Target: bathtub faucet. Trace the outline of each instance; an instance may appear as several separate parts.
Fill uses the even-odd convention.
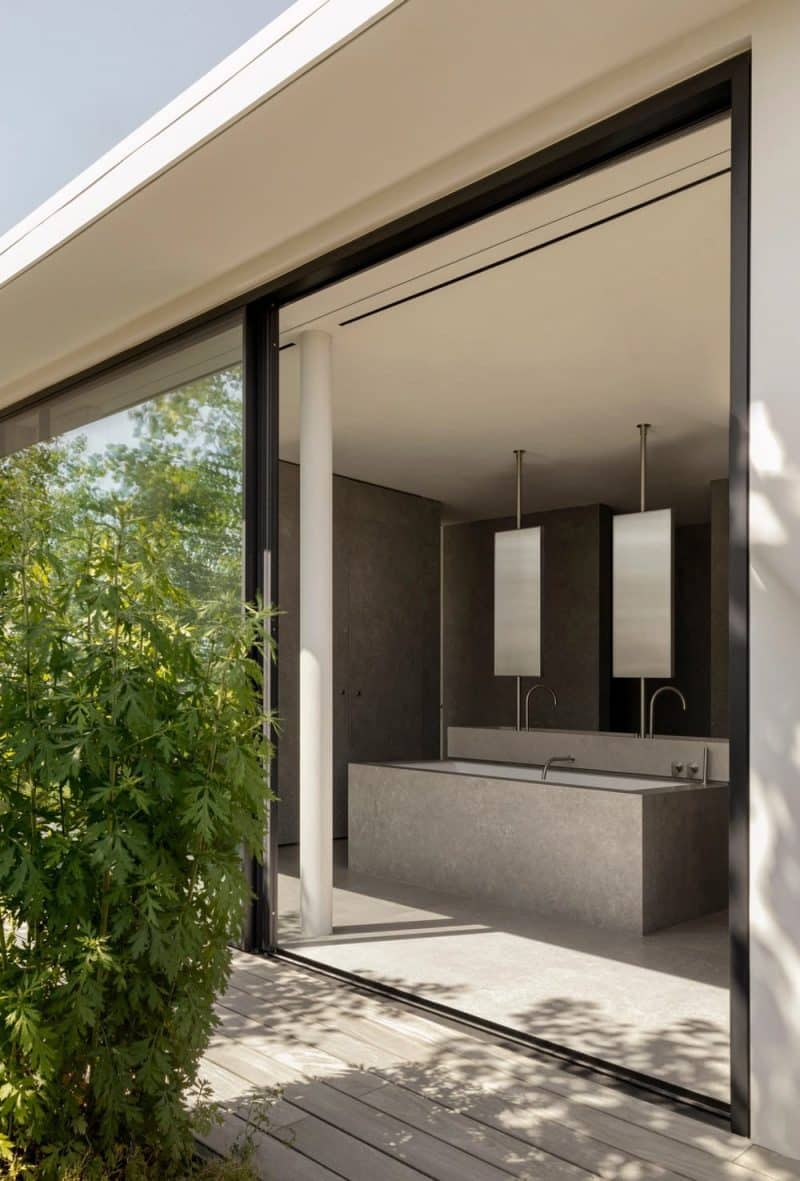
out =
[[[547,775],[550,768],[553,763],[566,763],[571,764],[575,762],[575,757],[571,755],[560,756],[556,755],[547,759],[543,767],[542,776],[542,783],[546,780]]]

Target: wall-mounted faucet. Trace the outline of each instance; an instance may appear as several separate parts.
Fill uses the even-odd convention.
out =
[[[669,685],[664,685],[653,693],[650,700],[649,713],[649,736],[652,740],[654,736],[654,710],[655,702],[659,695],[666,692],[674,693],[680,699],[684,713],[687,708],[687,702],[682,692],[676,687]]]
[[[575,757],[571,755],[560,756],[556,755],[547,759],[543,767],[542,776],[542,783],[546,780],[547,775],[550,768],[553,763],[566,763],[571,764],[575,762]]]
[[[557,696],[554,690],[548,686],[542,683],[537,683],[528,690],[525,697],[524,707],[525,719],[525,730],[529,731],[529,704],[531,696],[538,690],[543,690],[549,693],[554,707],[557,708],[558,704]]]

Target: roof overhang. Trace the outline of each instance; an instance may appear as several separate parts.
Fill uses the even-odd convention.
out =
[[[504,0],[502,22],[493,5],[471,5],[467,22],[459,0],[298,0],[291,8],[0,240],[0,407],[216,306],[341,243],[744,47],[748,36],[748,9],[735,0],[674,0],[668,5],[642,5],[639,0],[612,0],[582,10],[580,21],[564,0]]]

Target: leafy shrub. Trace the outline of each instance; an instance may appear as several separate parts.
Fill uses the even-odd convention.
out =
[[[197,1085],[198,1062],[213,1026],[212,1003],[230,971],[229,941],[240,929],[247,894],[240,854],[261,849],[267,796],[264,767],[268,752],[258,688],[264,613],[198,607],[171,579],[169,530],[135,518],[122,501],[105,503],[102,512],[57,512],[47,490],[59,458],[40,451],[17,458],[0,476],[0,746],[0,1147],[8,1173],[48,1178],[150,1177],[187,1165],[192,1145],[192,1114],[183,1100]]]

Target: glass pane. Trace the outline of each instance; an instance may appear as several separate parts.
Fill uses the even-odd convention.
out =
[[[46,473],[48,504],[54,520],[67,513],[77,525],[121,501],[131,515],[151,522],[163,545],[171,579],[186,592],[190,609],[211,601],[238,605],[241,598],[243,473],[242,464],[242,410],[241,323],[238,319],[164,350],[68,392],[58,399],[23,411],[1,425],[0,436],[4,475],[12,479],[21,466]]]
[[[726,707],[729,366],[729,182],[719,170],[730,142],[726,124],[709,125],[541,194],[284,306],[280,316],[280,564],[279,940],[294,951],[326,965],[720,1099],[728,1097],[727,777]],[[333,535],[331,724],[300,708],[322,627],[302,596],[299,553],[313,555],[320,539],[300,506],[329,495]],[[614,613],[626,609],[621,585],[612,586],[615,532],[655,524],[659,564],[642,563],[642,538],[635,537],[633,570],[648,576],[635,607],[636,639],[670,659],[631,668],[612,665]],[[639,422],[653,423],[646,514],[640,514]],[[655,740],[639,738],[641,674],[654,709]],[[330,767],[307,775],[297,752],[331,748]],[[303,822],[332,815],[332,853]],[[317,367],[321,333],[329,336],[329,369]],[[332,922],[315,921],[332,899]]]

